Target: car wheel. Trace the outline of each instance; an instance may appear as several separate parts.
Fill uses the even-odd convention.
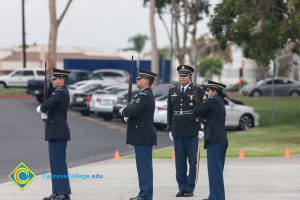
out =
[[[257,97],[261,96],[261,92],[258,90],[254,90],[251,94],[251,96],[256,97]]]
[[[104,115],[103,118],[105,121],[111,121],[113,117],[112,115]]]
[[[90,111],[88,110],[83,110],[85,111],[80,111],[81,115],[84,116],[89,116],[90,115]]]
[[[299,96],[299,92],[297,91],[291,91],[290,94],[290,96],[295,97]]]
[[[254,121],[253,117],[249,114],[244,114],[246,115],[242,115],[239,121],[239,126],[237,127],[241,130],[248,130],[248,129],[253,127],[254,125]]]
[[[0,88],[7,88],[6,84],[4,82],[0,82]]]

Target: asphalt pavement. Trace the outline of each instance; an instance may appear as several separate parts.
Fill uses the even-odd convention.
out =
[[[44,125],[40,117],[36,112],[36,108],[38,105],[34,99],[0,99],[0,183],[8,181],[7,175],[21,162],[26,163],[35,173],[40,174],[49,170],[48,143],[44,141]],[[81,116],[78,112],[70,111],[68,116],[68,120],[71,131],[71,140],[68,144],[67,155],[68,167],[73,167],[88,163],[101,161],[113,158],[114,151],[117,150],[120,152],[121,156],[133,153],[133,148],[129,145],[125,145],[125,124],[120,121],[120,119],[116,119],[110,122],[106,122],[95,116],[85,117]],[[172,144],[169,140],[166,132],[158,132],[158,144],[157,148],[168,146]]]

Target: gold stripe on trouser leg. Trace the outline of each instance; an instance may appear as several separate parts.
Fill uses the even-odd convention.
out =
[[[197,184],[199,171],[200,157],[200,152],[201,140],[198,140],[198,145],[197,154],[197,158],[196,171],[196,175],[195,186]]]

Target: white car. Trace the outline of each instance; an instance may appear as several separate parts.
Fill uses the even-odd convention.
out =
[[[24,69],[20,69],[12,71],[10,74],[4,76],[0,76],[0,87],[27,87],[28,80],[43,80],[44,78],[44,71],[40,69],[31,69],[28,68]]]
[[[116,104],[118,96],[124,93],[128,93],[128,85],[121,84],[117,86],[119,87],[110,86],[114,88],[111,88],[107,87],[107,89],[111,89],[110,90],[108,94],[101,94],[93,93],[92,98],[89,105],[90,106],[90,110],[99,116],[104,118],[104,120],[108,121],[112,119],[114,117],[113,112],[114,105]],[[132,84],[132,89],[133,91],[137,90],[136,84]]]
[[[103,80],[111,80],[115,81],[119,83],[128,83],[129,79],[129,74],[128,72],[124,70],[114,69],[97,69],[99,70],[95,70],[92,72],[93,76],[95,76]]]
[[[227,98],[224,98],[224,102],[226,110],[226,116],[225,127],[228,128],[237,128],[241,130],[245,130],[259,125],[259,117],[258,113],[256,113],[253,107],[248,106],[234,103],[233,101]],[[167,124],[167,101],[166,99],[164,100],[156,101],[156,106],[154,116],[154,122],[157,128],[162,130],[166,128]]]
[[[112,84],[112,82],[109,82],[101,80],[87,80],[85,81],[81,81],[76,83],[72,85],[67,86],[69,92],[70,98],[70,103],[72,103],[73,97],[75,93],[84,93],[89,91],[90,90],[102,89]]]

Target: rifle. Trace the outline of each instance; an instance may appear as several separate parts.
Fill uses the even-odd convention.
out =
[[[128,84],[128,92],[127,101],[127,105],[128,107],[131,103],[132,97],[132,87],[133,71],[133,56],[132,54],[131,63],[130,70],[130,74]],[[126,135],[128,132],[128,123],[126,123]]]
[[[196,170],[196,176],[195,185],[197,184],[199,172],[200,158],[200,141],[198,141],[197,159]],[[202,101],[200,98],[198,94],[198,93],[194,87],[193,95],[194,93],[194,99],[196,104],[200,103],[204,101],[205,101],[203,97],[202,96]],[[196,119],[199,124],[200,124],[200,128],[201,127],[201,123],[203,123],[203,117],[201,117],[197,116]],[[203,128],[201,128],[199,129],[202,131],[205,131],[201,129]],[[204,95],[205,97],[205,94]]]
[[[43,97],[44,102],[45,102],[48,96],[48,89],[47,74],[47,63],[45,60],[44,67],[44,75],[45,73],[44,78],[44,99]],[[44,120],[45,129],[46,131],[46,120]]]
[[[44,99],[43,97],[44,103],[46,101],[48,94],[48,89],[47,74],[47,63],[45,60],[44,67],[44,71],[45,75],[44,76]]]

